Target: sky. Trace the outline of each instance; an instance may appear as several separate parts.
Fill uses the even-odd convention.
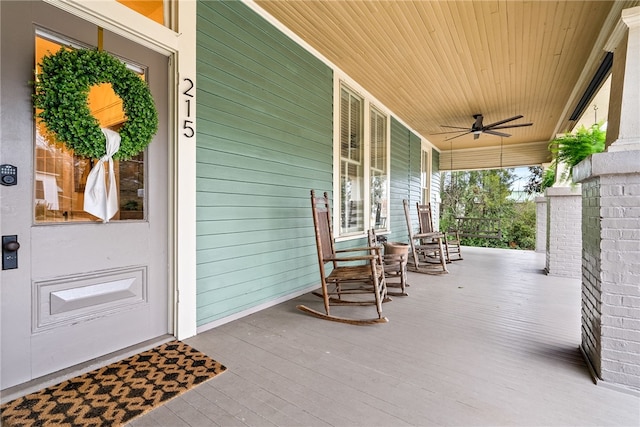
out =
[[[530,173],[528,167],[519,167],[513,169],[518,178],[516,180],[511,186],[512,191],[524,191],[524,186],[527,184]]]

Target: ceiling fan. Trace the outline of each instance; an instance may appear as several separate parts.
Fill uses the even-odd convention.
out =
[[[510,118],[498,121],[487,125],[483,125],[483,114],[475,114],[473,117],[475,121],[470,128],[442,125],[440,127],[460,129],[456,131],[443,132],[432,134],[434,135],[463,132],[461,134],[445,139],[450,140],[469,134],[473,133],[474,139],[478,139],[481,133],[485,133],[504,137],[508,137],[512,135],[505,133],[496,131],[496,129],[503,129],[530,126],[534,123],[504,125],[503,124],[525,117],[521,115],[514,116]]]

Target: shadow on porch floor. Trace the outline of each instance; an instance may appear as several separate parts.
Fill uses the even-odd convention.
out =
[[[450,275],[432,276],[409,273],[409,297],[396,297],[383,308],[390,323],[361,327],[319,320],[294,309],[301,302],[321,308],[321,300],[308,294],[203,333],[185,341],[229,367],[227,372],[131,423],[135,426],[440,426],[640,426],[640,398],[593,383],[580,352],[580,280],[543,275],[544,254],[496,249],[463,248],[464,260],[449,265]],[[376,310],[366,308],[368,316]]]

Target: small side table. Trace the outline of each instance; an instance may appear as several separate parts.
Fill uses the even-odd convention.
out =
[[[398,296],[408,296],[406,289],[409,285],[407,282],[407,265],[409,246],[408,244],[399,242],[383,243],[384,249],[383,260],[385,275],[385,279],[387,279],[387,288],[399,288],[400,292],[388,292],[389,295]],[[393,281],[389,281],[388,279],[394,279]]]

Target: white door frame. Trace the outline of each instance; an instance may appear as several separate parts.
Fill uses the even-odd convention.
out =
[[[175,1],[179,11],[175,31],[142,16],[114,0],[91,1],[81,0],[44,0],[45,2],[160,53],[170,56],[169,97],[170,120],[168,124],[169,146],[169,207],[169,284],[174,291],[167,309],[173,324],[168,327],[178,339],[184,339],[196,334],[196,180],[195,172],[196,154],[195,116],[196,112],[195,86],[185,95],[190,85],[186,78],[196,85],[196,1],[188,0]],[[118,17],[118,22],[114,21],[109,17]]]

